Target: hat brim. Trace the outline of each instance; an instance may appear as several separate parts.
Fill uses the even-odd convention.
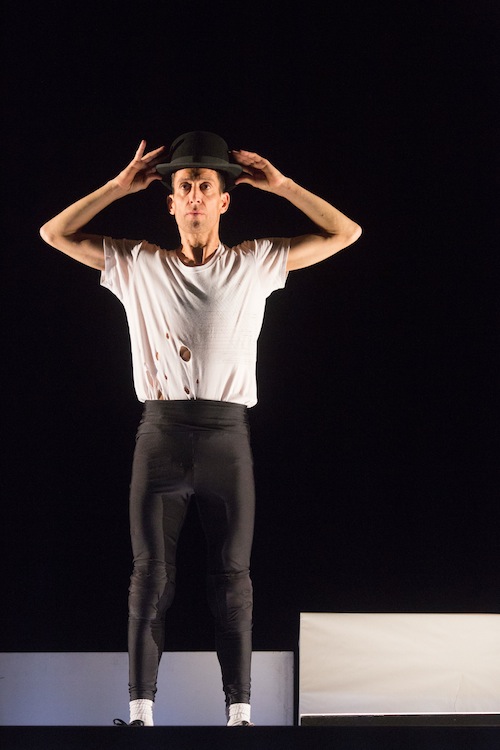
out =
[[[234,181],[243,171],[241,165],[221,162],[216,159],[209,161],[194,161],[182,160],[160,164],[156,165],[156,171],[164,177],[161,183],[171,191],[171,187],[170,178],[173,173],[182,169],[199,168],[211,169],[223,173],[226,184],[226,190],[232,190],[235,186]]]

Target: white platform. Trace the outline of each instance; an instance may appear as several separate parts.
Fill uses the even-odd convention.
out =
[[[464,614],[378,614],[302,613],[300,622],[299,697],[299,717],[321,715],[459,714],[498,714],[500,710],[500,615]]]
[[[2,653],[0,657],[0,725],[21,726],[33,725],[37,726],[84,725],[111,726],[113,718],[117,717],[128,720],[128,658],[126,653]],[[224,725],[224,702],[219,665],[215,653],[209,652],[164,653],[161,661],[155,709],[155,725],[196,726]],[[252,719],[259,725],[293,725],[293,713],[294,689],[292,652],[254,652],[252,666]]]

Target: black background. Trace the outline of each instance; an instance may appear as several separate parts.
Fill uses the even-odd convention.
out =
[[[103,184],[129,161],[143,137],[152,149],[193,128],[218,131],[232,147],[256,150],[305,187],[321,195],[361,224],[365,233],[354,246],[318,266],[291,274],[286,289],[270,297],[258,353],[259,405],[250,411],[259,500],[253,563],[256,649],[295,649],[300,611],[409,612],[499,612],[498,395],[498,257],[495,120],[499,15],[496,2],[308,3],[294,7],[270,3],[35,3],[31,5],[6,0],[4,14],[3,174],[2,369],[2,651],[126,650],[126,597],[131,564],[128,534],[127,494],[135,431],[142,410],[133,393],[127,326],[121,304],[99,285],[99,275],[46,246],[37,235],[39,226],[69,203]],[[167,649],[212,649],[211,623],[204,595],[204,544],[195,513],[190,514],[179,554],[179,590],[167,622]],[[237,189],[220,231],[226,244],[259,236],[300,234],[311,229],[306,218],[280,199],[245,186]],[[116,203],[92,222],[91,230],[121,237],[143,237],[171,248],[177,241],[176,229],[165,209],[163,187],[155,183],[147,191]]]

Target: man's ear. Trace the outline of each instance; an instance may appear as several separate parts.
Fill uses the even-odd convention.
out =
[[[221,196],[222,203],[221,204],[221,214],[227,212],[230,202],[230,195],[228,192],[224,192]]]
[[[169,194],[166,199],[168,211],[172,216],[174,213],[173,198],[172,194]]]

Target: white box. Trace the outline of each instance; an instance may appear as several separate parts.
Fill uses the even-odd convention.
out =
[[[340,715],[484,713],[500,713],[500,615],[468,614],[394,614],[302,613],[300,620],[299,679],[299,715]]]

